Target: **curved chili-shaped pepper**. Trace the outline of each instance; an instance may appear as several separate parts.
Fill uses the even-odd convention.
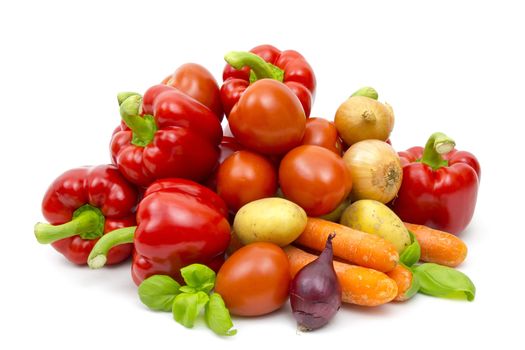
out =
[[[144,187],[161,178],[175,177],[186,178],[197,181],[203,181],[208,177],[216,166],[219,155],[219,150],[218,146],[222,138],[222,128],[216,115],[207,107],[188,95],[173,87],[161,84],[154,86],[147,90],[143,98],[137,93],[125,93],[119,94],[120,111],[122,119],[126,125],[115,132],[111,142],[111,153],[112,159],[124,176],[133,183]]]
[[[403,181],[397,196],[392,203],[393,208],[396,213],[403,221],[432,227],[444,231],[457,234],[463,231],[471,221],[475,208],[480,176],[480,165],[475,156],[468,152],[454,150],[455,142],[442,133],[434,133],[429,139],[425,147],[414,147],[399,153],[403,167]]]
[[[51,224],[39,223],[35,225],[35,235],[38,241],[44,244],[51,243],[54,248],[61,253],[70,261],[78,265],[86,264],[88,256],[98,239],[106,233],[116,229],[135,225],[135,216],[134,212],[138,197],[137,190],[122,176],[114,165],[99,165],[101,166],[74,168],[61,175],[51,184],[44,197],[42,204],[42,212],[45,218]],[[108,264],[113,264],[123,261],[131,255],[132,244],[117,246],[108,253]]]
[[[270,45],[262,45],[254,48],[248,52],[230,52],[225,57],[227,64],[223,72],[223,84],[221,88],[221,98],[224,110],[227,116],[237,102],[244,91],[250,84],[259,79],[269,78],[278,80],[282,82],[292,90],[298,97],[302,105],[306,116],[309,117],[315,94],[316,82],[313,70],[303,56],[294,50],[289,50],[281,51]]]
[[[162,179],[151,184],[147,189],[137,209],[137,227],[119,229],[107,234],[94,247],[88,260],[90,267],[99,268],[105,265],[107,250],[120,244],[134,242],[135,252],[133,256],[132,275],[134,282],[138,285],[147,277],[158,274],[169,275],[181,282],[180,268],[193,263],[205,264],[217,271],[224,260],[224,253],[228,246],[230,238],[230,226],[227,219],[227,208],[224,202],[218,195],[207,188],[194,182],[183,179]]]

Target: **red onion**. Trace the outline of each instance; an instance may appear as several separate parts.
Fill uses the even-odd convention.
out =
[[[336,275],[333,265],[332,239],[336,236],[334,232],[328,236],[325,248],[318,258],[305,266],[296,274],[292,282],[290,296],[291,307],[295,318],[297,320],[299,329],[306,331],[317,329],[327,324],[341,306],[342,300],[342,296],[341,287]]]

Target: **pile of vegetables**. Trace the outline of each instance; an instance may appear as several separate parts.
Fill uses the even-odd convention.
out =
[[[294,50],[281,51],[270,45],[261,45],[248,52],[228,52],[221,88],[207,69],[195,63],[185,64],[143,94],[128,91],[118,94],[120,120],[110,139],[111,163],[68,170],[55,179],[43,197],[42,212],[48,223],[37,223],[34,232],[38,243],[50,244],[72,263],[97,268],[131,259],[131,275],[143,304],[152,310],[172,312],[174,320],[190,329],[201,314],[215,334],[227,336],[236,334],[231,316],[255,317],[277,311],[289,300],[298,328],[307,331],[323,327],[336,315],[342,303],[374,307],[391,302],[406,302],[418,292],[436,297],[474,300],[475,288],[470,278],[455,268],[465,260],[468,248],[459,237],[473,217],[480,180],[480,165],[471,153],[456,150],[454,140],[442,133],[433,133],[424,146],[397,153],[389,142],[395,119],[392,107],[379,101],[377,91],[369,87],[359,89],[338,107],[333,121],[309,117],[317,88],[314,71],[303,56]],[[223,135],[227,124],[233,136]]]

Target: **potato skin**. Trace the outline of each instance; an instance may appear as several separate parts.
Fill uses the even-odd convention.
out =
[[[248,244],[254,242],[271,242],[283,247],[294,241],[303,231],[306,226],[307,220],[306,212],[298,205],[285,199],[276,197],[274,198],[265,198],[251,202],[241,207],[235,216],[233,226],[235,233],[243,244]]]
[[[408,231],[399,217],[388,207],[379,201],[364,199],[355,202],[345,209],[341,217],[340,224],[368,233],[377,235],[392,243],[400,254],[410,243],[410,237]]]

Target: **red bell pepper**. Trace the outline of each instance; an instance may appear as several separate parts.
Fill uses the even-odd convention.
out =
[[[480,177],[480,165],[475,156],[468,152],[454,150],[455,142],[442,133],[434,133],[429,139],[424,149],[420,147],[414,147],[399,153],[403,166],[403,181],[397,197],[392,203],[394,211],[404,221],[412,223],[426,225],[444,231],[458,234],[466,228],[472,218],[475,208]]]
[[[186,178],[197,181],[205,180],[211,173],[216,166],[219,155],[218,146],[222,138],[222,129],[218,117],[207,107],[193,98],[177,89],[166,85],[156,85],[147,90],[143,98],[137,93],[123,93],[119,95],[120,111],[122,119],[126,125],[114,132],[111,143],[111,153],[113,161],[125,177],[133,183],[142,186],[147,186],[154,181],[161,178],[174,177]]]
[[[166,77],[162,82],[162,84],[168,85],[176,88],[208,107],[218,118],[220,122],[223,118],[223,110],[221,100],[219,87],[216,81],[210,72],[202,66],[194,63],[186,63],[181,66],[172,74]]]
[[[281,51],[270,45],[262,45],[254,48],[249,52],[230,52],[225,57],[227,64],[223,72],[223,84],[221,88],[221,98],[224,110],[227,116],[237,102],[244,91],[250,84],[259,79],[270,78],[282,82],[292,90],[298,97],[303,107],[306,117],[310,115],[312,103],[315,95],[316,81],[315,76],[311,67],[302,55],[295,51],[291,50]]]
[[[116,230],[108,234],[95,245],[87,263],[93,268],[100,268],[105,264],[107,251],[118,244],[134,243],[135,250],[132,267],[132,277],[137,286],[147,277],[158,274],[169,275],[182,282],[179,269],[194,262],[204,264],[217,271],[224,260],[224,253],[228,246],[230,238],[230,226],[227,219],[227,208],[224,202],[218,195],[207,188],[194,182],[183,179],[163,179],[155,182],[148,187],[137,209],[137,226]]]
[[[61,253],[70,261],[78,265],[86,264],[88,256],[96,242],[105,233],[116,229],[135,225],[135,209],[138,197],[136,189],[122,176],[114,165],[99,165],[101,166],[76,168],[67,171],[61,175],[51,184],[44,197],[42,204],[42,212],[47,221],[52,224],[37,223],[35,227],[35,235],[38,241],[44,244],[51,243],[54,248]],[[108,253],[108,264],[113,264],[123,261],[131,255],[132,245],[128,244],[116,247]]]

